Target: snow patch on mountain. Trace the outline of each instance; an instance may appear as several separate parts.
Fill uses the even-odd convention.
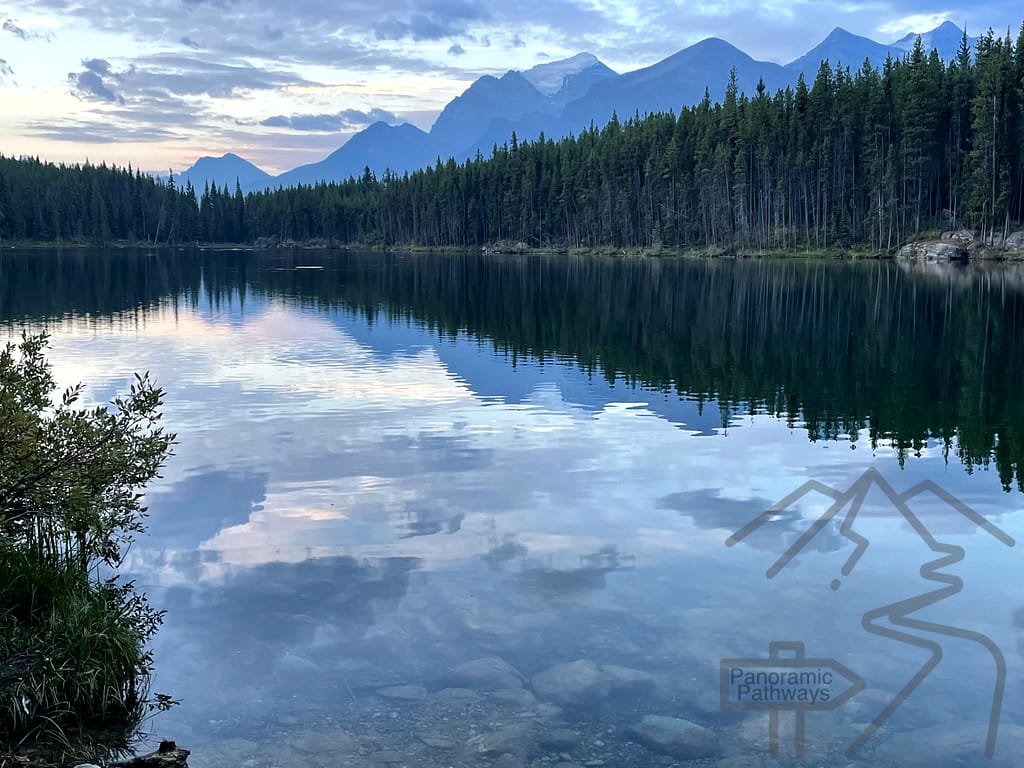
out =
[[[562,88],[566,78],[579,73],[594,65],[600,64],[599,60],[592,54],[584,52],[567,59],[538,65],[520,74],[541,93],[549,96],[557,94]]]
[[[928,53],[934,48],[938,50],[941,58],[946,61],[955,58],[963,37],[963,31],[953,22],[945,21],[942,25],[928,32],[920,33],[925,52]],[[889,45],[908,52],[912,51],[919,33],[910,33]],[[972,52],[974,51],[978,38],[974,37],[968,37],[968,45]]]

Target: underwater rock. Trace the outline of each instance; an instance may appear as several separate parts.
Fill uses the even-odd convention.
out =
[[[985,721],[964,722],[960,721],[934,725],[919,729],[894,733],[871,752],[872,762],[876,765],[897,765],[901,768],[933,768],[940,765],[950,765],[993,768],[1018,768],[1024,764],[1024,726],[1006,722],[999,724],[996,748],[992,758],[986,758],[985,751],[989,723]]]
[[[445,687],[466,688],[477,691],[494,691],[504,689],[523,687],[524,678],[516,669],[499,657],[484,657],[459,664],[451,668],[443,675],[435,681],[437,687]]]
[[[494,699],[505,702],[509,704],[526,707],[531,706],[536,703],[535,696],[529,691],[522,688],[513,688],[511,689],[503,689],[496,691],[491,694]]]
[[[527,747],[531,732],[529,726],[522,724],[515,724],[505,726],[496,730],[474,736],[468,739],[466,745],[466,757],[483,756],[493,757],[510,754],[521,760],[525,758]]]
[[[354,738],[345,731],[337,730],[330,731],[319,731],[307,732],[293,739],[289,745],[292,749],[305,754],[320,754],[349,751],[355,748],[356,742]]]
[[[719,751],[719,742],[716,734],[700,725],[684,719],[657,715],[647,715],[628,732],[638,741],[653,750],[685,761],[713,756]]]
[[[445,688],[434,693],[431,698],[436,702],[443,705],[468,705],[476,702],[480,699],[480,695],[474,691],[467,688],[454,687],[450,688]]]
[[[535,675],[531,681],[532,688],[539,697],[565,707],[578,708],[596,705],[603,701],[611,691],[611,681],[594,662],[587,660],[578,660],[572,662],[557,664]]]
[[[600,669],[603,675],[610,681],[612,695],[645,695],[654,691],[657,686],[657,681],[653,674],[641,670],[615,665],[601,665]]]
[[[421,701],[427,697],[428,693],[427,689],[421,686],[413,685],[401,685],[381,688],[376,691],[376,695],[382,698],[393,700],[411,702]]]
[[[432,749],[449,750],[456,748],[456,743],[451,739],[441,735],[436,732],[421,733],[416,737],[424,744]]]
[[[575,731],[567,728],[558,728],[542,736],[539,741],[542,746],[551,750],[560,752],[573,750],[579,745],[580,737]]]

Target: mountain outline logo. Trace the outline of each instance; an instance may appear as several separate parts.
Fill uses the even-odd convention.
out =
[[[928,492],[1008,548],[1016,545],[1015,539],[932,481],[926,480],[900,493],[872,466],[842,492],[817,480],[809,480],[725,540],[728,547],[733,547],[770,522],[809,493],[816,492],[834,500],[827,510],[805,530],[765,572],[769,581],[781,573],[844,508],[848,507],[839,533],[856,545],[854,551],[841,568],[842,576],[850,576],[870,545],[870,541],[852,528],[871,488],[879,489],[911,528],[938,557],[923,564],[919,571],[922,578],[939,586],[929,592],[870,610],[863,615],[861,625],[868,633],[928,651],[931,656],[848,748],[845,756],[853,758],[939,664],[944,656],[940,642],[914,633],[952,637],[975,643],[986,650],[993,660],[995,676],[984,755],[990,759],[995,753],[1006,682],[1006,660],[999,646],[983,633],[917,618],[914,614],[955,596],[963,590],[963,579],[942,570],[965,560],[965,548],[939,541],[910,507],[910,501]],[[835,591],[841,587],[841,579],[834,579],[830,586]]]

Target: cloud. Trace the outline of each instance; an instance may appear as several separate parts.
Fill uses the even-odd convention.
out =
[[[451,45],[448,49],[448,53],[451,55],[458,56],[465,55],[466,51],[460,44],[456,43]]]
[[[37,14],[53,13],[91,30],[130,36],[145,48],[198,50],[193,43],[225,62],[244,59],[300,67],[319,65],[354,71],[381,71],[466,76],[463,72],[449,68],[441,50],[417,48],[416,42],[466,40],[490,36],[511,24],[530,32],[530,39],[544,35],[561,42],[562,47],[593,42],[582,35],[599,34],[613,26],[614,18],[583,0],[525,0],[521,6],[490,0],[348,0],[341,5],[321,0],[292,0],[284,7],[276,0],[138,0],[130,4],[112,4],[104,0],[10,0],[13,6]],[[381,39],[400,43],[393,46],[379,46]],[[496,63],[494,72],[508,68]]]
[[[520,48],[525,47],[525,43],[521,36],[517,32],[514,36],[512,40],[512,46],[515,48]]]
[[[415,14],[407,23],[393,17],[380,24],[375,25],[374,30],[378,39],[385,40],[399,40],[410,38],[415,42],[436,40],[461,34],[465,32],[465,27],[455,25],[447,21],[442,21],[423,14]]]
[[[57,122],[51,119],[44,121],[28,121],[21,123],[21,127],[34,136],[50,140],[92,144],[114,144],[156,142],[178,138],[175,133],[166,129],[145,125],[122,125],[109,122],[67,119]]]
[[[54,37],[52,33],[40,33],[28,30],[16,24],[12,19],[9,18],[4,20],[0,28],[4,31],[13,34],[21,39],[26,41],[34,39],[43,39],[50,42]]]
[[[259,123],[264,126],[286,128],[298,131],[319,132],[335,132],[362,128],[374,122],[382,121],[391,124],[401,122],[391,111],[375,108],[367,112],[354,109],[346,109],[333,114],[278,115],[267,118]]]
[[[28,33],[23,29],[14,24],[10,19],[6,19],[0,27],[4,31],[9,32],[19,37],[24,40],[28,39]]]
[[[98,57],[82,59],[80,71],[69,73],[67,79],[75,96],[93,106],[82,113],[45,121],[23,120],[20,125],[28,135],[58,141],[111,144],[172,141],[198,135],[211,142],[222,142],[228,146],[250,141],[253,134],[232,130],[229,118],[219,114],[219,107],[210,99],[227,98],[253,92],[277,90],[296,85],[319,86],[290,72],[243,63],[225,63],[190,54],[159,53],[138,58],[129,63]],[[382,119],[395,119],[391,112],[349,114],[353,119],[371,114]]]
[[[101,76],[107,75],[111,73],[111,66],[108,60],[102,59],[88,59],[82,61],[82,65],[88,70]]]
[[[117,94],[112,89],[104,80],[101,74],[88,69],[79,73],[69,73],[68,79],[75,87],[75,94],[83,98],[95,98],[107,102],[125,104],[124,97]]]
[[[289,72],[244,65],[227,64],[196,57],[173,54],[155,54],[137,59],[125,68],[116,71],[108,60],[100,58],[82,60],[84,71],[69,74],[68,79],[77,95],[82,98],[122,104],[149,102],[175,96],[207,96],[213,98],[226,98],[253,91],[272,90],[291,85],[310,85],[315,84]]]
[[[877,27],[878,37],[883,42],[896,40],[909,33],[919,33],[937,28],[946,21],[957,23],[957,18],[947,10],[933,13],[916,13],[900,18],[890,20]]]

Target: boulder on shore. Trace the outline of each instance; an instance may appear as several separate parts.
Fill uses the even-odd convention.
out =
[[[190,754],[189,750],[179,748],[174,741],[161,741],[157,751],[146,755],[134,757],[122,762],[114,763],[112,768],[188,768],[187,759]]]
[[[969,254],[967,248],[959,242],[945,241],[923,241],[911,243],[903,246],[897,253],[897,258],[922,261],[948,262],[953,261],[967,261]]]
[[[1024,250],[1024,229],[1010,234],[1003,243],[1004,247],[1015,250]]]

